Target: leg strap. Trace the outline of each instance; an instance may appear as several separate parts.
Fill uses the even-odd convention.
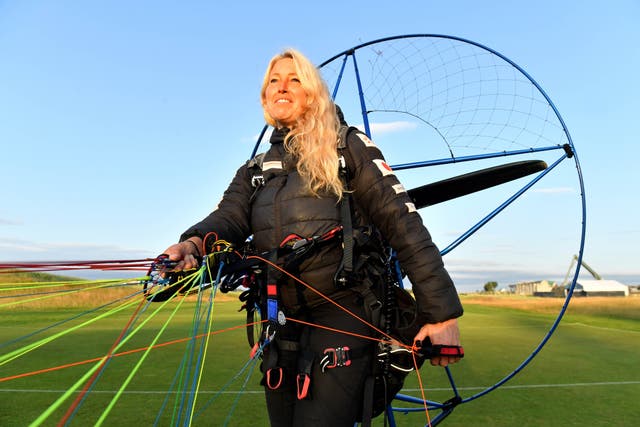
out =
[[[363,410],[361,427],[371,427],[373,410],[374,390],[375,380],[374,376],[371,375],[366,378],[364,386],[363,395]]]

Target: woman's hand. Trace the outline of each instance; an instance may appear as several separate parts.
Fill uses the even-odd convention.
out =
[[[194,236],[182,242],[170,246],[162,253],[166,254],[171,261],[176,261],[177,263],[173,270],[177,271],[193,269],[198,267],[198,261],[201,256],[202,239]]]
[[[425,324],[414,338],[414,341],[424,341],[428,337],[433,345],[443,345],[460,346],[460,337],[457,319],[451,319],[440,323],[430,324]],[[435,366],[446,366],[458,362],[461,357],[447,356],[431,357],[431,364]]]

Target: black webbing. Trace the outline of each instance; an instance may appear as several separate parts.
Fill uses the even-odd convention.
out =
[[[348,285],[347,281],[353,271],[353,258],[354,244],[352,220],[352,214],[350,201],[351,197],[349,191],[349,174],[346,149],[346,141],[349,129],[347,126],[341,126],[338,141],[338,146],[340,157],[340,176],[344,186],[343,196],[341,200],[341,217],[343,228],[343,253],[341,271],[337,280],[337,284],[344,286]]]

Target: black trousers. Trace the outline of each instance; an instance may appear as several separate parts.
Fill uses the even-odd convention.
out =
[[[282,368],[283,376],[281,384],[274,390],[270,386],[278,385],[278,377],[272,370],[269,385],[265,384],[265,394],[271,427],[323,427],[328,426],[343,427],[353,427],[362,410],[365,379],[371,375],[373,354],[375,346],[373,341],[358,337],[311,326],[303,326],[289,319],[285,325],[280,328],[276,336],[288,343],[297,341],[299,344],[297,352],[282,342],[281,348],[277,347],[278,343],[266,346],[262,368],[266,380],[266,371],[269,365],[273,366],[274,354],[271,352],[277,351],[277,369]],[[370,337],[372,331],[367,325],[333,304],[327,303],[313,309],[305,317],[304,321]],[[352,357],[349,366],[321,369],[320,362],[326,349],[334,349],[340,347],[349,347]],[[296,377],[309,361],[302,354],[312,355],[309,393],[306,399],[298,399]],[[361,301],[355,294],[341,299],[338,303],[362,319],[366,317]]]

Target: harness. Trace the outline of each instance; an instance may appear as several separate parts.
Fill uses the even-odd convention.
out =
[[[343,248],[342,259],[334,277],[334,285],[339,289],[349,288],[361,296],[369,322],[387,334],[398,333],[402,322],[413,321],[416,311],[415,300],[399,286],[399,279],[393,266],[395,259],[390,248],[385,248],[379,235],[373,227],[354,227],[352,217],[352,202],[348,189],[349,171],[354,169],[346,144],[348,133],[352,128],[341,126],[338,136],[339,172],[346,192],[341,201],[340,211],[342,225],[320,236],[307,237],[295,235],[288,235],[278,247],[264,256],[272,262],[276,262],[288,271],[295,271],[304,260],[324,245],[341,239]],[[262,265],[244,274],[242,282],[237,280],[227,286],[221,285],[221,291],[228,291],[242,284],[249,288],[239,296],[247,313],[247,324],[251,323],[257,309],[266,321],[260,342],[255,342],[253,328],[247,327],[247,335],[253,355],[264,340],[269,340],[270,351],[264,356],[263,365],[265,373],[262,383],[271,389],[282,387],[284,372],[278,361],[283,352],[298,352],[297,374],[295,379],[298,399],[310,399],[311,368],[317,360],[322,372],[332,369],[349,367],[353,359],[370,355],[372,359],[371,375],[365,384],[365,396],[362,420],[364,425],[370,424],[370,420],[381,413],[401,388],[405,377],[413,367],[392,362],[398,355],[407,356],[386,344],[382,344],[373,349],[369,346],[356,349],[345,347],[327,348],[320,356],[305,351],[307,338],[303,332],[299,342],[273,338],[286,322],[285,310],[280,305],[278,292],[282,277],[276,270]],[[250,182],[254,190],[251,201],[266,183],[263,168],[265,152],[249,160],[248,167],[251,172]],[[418,331],[412,324],[410,330],[402,331],[410,342]],[[404,304],[401,310],[399,300]]]
[[[353,272],[353,265],[354,247],[352,218],[351,197],[348,195],[341,199],[341,215],[343,247],[343,255],[341,264],[334,279],[335,284],[340,288],[346,287]],[[342,124],[338,133],[338,142],[337,146],[339,157],[339,174],[346,190],[349,179],[349,169],[348,164],[352,164],[346,148],[347,137],[350,130],[356,129]],[[254,190],[250,200],[253,201],[257,193],[266,183],[263,171],[264,159],[266,153],[260,153],[251,159],[247,166],[252,172],[250,180],[252,186]],[[304,239],[299,236],[294,236],[299,239]]]

